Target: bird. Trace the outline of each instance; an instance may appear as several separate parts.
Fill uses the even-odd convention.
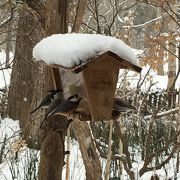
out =
[[[129,102],[125,101],[120,98],[114,98],[114,101],[112,111],[112,116],[114,117],[118,117],[121,113],[125,112],[129,112],[129,111],[133,110],[137,111],[135,107],[130,104]]]
[[[54,109],[62,102],[60,98],[56,99],[54,99],[50,104],[48,109],[42,122],[40,126],[40,128],[41,128],[45,120],[48,118],[49,114],[51,114]]]
[[[136,110],[136,108],[130,104],[130,103],[119,98],[114,98],[113,109],[114,110],[122,112],[126,112],[132,110]]]
[[[40,128],[41,128],[43,124],[46,119],[52,117],[54,115],[59,114],[65,116],[67,116],[74,113],[78,106],[81,100],[81,98],[76,94],[74,95],[73,95],[69,97],[65,100],[64,101],[56,100],[52,101],[52,102],[46,114],[45,113],[45,117],[42,122],[40,126]]]
[[[62,101],[59,97],[58,99],[54,99],[50,104],[46,113],[44,119],[48,118],[49,114],[51,114],[54,110]]]
[[[32,114],[36,111],[41,108],[48,108],[48,107],[52,101],[58,93],[62,93],[64,91],[62,89],[58,89],[56,90],[50,90],[47,95],[40,103],[35,109],[30,112],[30,114]]]

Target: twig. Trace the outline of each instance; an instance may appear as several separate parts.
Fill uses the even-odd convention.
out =
[[[179,107],[176,107],[176,108],[163,112],[157,113],[156,117],[154,118],[157,118],[169,115],[174,113],[178,113],[179,109]],[[153,115],[147,115],[149,116],[145,116],[144,119],[145,120],[151,119]]]
[[[109,137],[108,152],[107,161],[105,171],[105,175],[104,179],[107,180],[109,179],[110,168],[111,160],[112,152],[111,148],[112,136],[113,122],[113,120],[110,120],[109,125],[110,123]]]
[[[70,172],[69,163],[69,154],[67,154],[66,157],[66,180],[69,180],[69,170]],[[67,151],[70,151],[70,128],[71,124],[70,124],[67,130]]]

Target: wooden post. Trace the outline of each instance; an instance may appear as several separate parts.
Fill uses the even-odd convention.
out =
[[[64,133],[58,130],[59,126],[53,126],[53,124],[57,121],[62,120],[61,124],[65,123],[64,118],[60,116],[54,116],[52,122],[47,124],[49,125],[44,124],[44,133],[41,145],[40,167],[39,168],[39,180],[61,180],[62,178],[62,171],[64,164]],[[46,16],[47,14],[46,31],[46,35],[50,35],[56,33],[65,33],[67,28],[66,22],[67,14],[67,1],[61,0],[48,0],[47,3],[46,10],[47,8]],[[51,74],[49,74],[49,78],[53,81],[54,87],[51,88],[53,89],[62,88],[61,80],[60,75],[59,69],[55,68],[51,68]],[[59,98],[63,99],[63,96]]]
[[[102,173],[101,166],[99,159],[98,153],[97,153],[95,145],[92,139],[92,136],[91,131],[87,122],[79,121],[77,117],[77,120],[76,117],[72,123],[72,127],[76,137],[79,143],[80,148],[82,156],[86,171],[86,180],[100,180],[101,178]]]

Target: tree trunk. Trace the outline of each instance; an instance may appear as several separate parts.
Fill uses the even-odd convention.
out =
[[[60,116],[56,116],[51,119],[51,123],[49,120],[49,123],[45,123],[44,128],[44,137],[41,143],[41,152],[40,163],[39,176],[39,180],[61,180],[62,178],[62,173],[64,162],[64,132],[66,132],[67,128],[67,122],[68,122],[64,117]],[[48,0],[46,6],[47,12],[46,31],[46,35],[49,35],[57,33],[65,33],[67,30],[67,1],[59,0]],[[54,88],[52,89],[62,88],[61,79],[59,71],[59,69],[53,68],[51,70],[51,81],[54,82]],[[60,130],[59,132],[59,129],[60,126],[65,127],[64,131]],[[55,124],[59,121],[59,125]],[[59,98],[63,99],[63,96]]]
[[[38,63],[33,61],[32,56],[32,50],[34,46],[43,36],[43,14],[44,16],[43,5],[38,1],[31,1],[28,5],[24,3],[20,16],[18,25],[16,43],[15,52],[15,56],[13,62],[13,66],[9,91],[8,98],[8,113],[11,118],[19,120],[21,129],[24,137],[27,142],[29,147],[35,148],[39,149],[39,130],[40,116],[42,116],[43,111],[39,111],[38,116],[30,116],[29,112],[38,104],[40,100],[45,94],[45,93],[49,87],[50,82],[47,80],[45,84],[45,77],[47,74],[47,69],[45,69],[43,65],[39,65]],[[36,18],[34,15],[30,9],[31,9],[35,12],[38,11],[42,15],[38,17],[38,23]]]
[[[102,171],[101,169],[101,165],[99,159],[99,157],[96,151],[96,148],[93,142],[90,129],[88,123],[77,120],[76,120],[72,122],[72,124],[73,130],[79,143],[82,156],[86,171],[86,180],[100,180],[101,178]]]
[[[176,72],[176,58],[173,54],[172,56],[169,52],[168,67],[168,85],[167,87],[169,91],[169,102],[173,107],[174,102],[173,97],[173,91],[175,87],[174,88],[175,83],[173,82],[175,82]],[[166,31],[172,33],[176,32],[177,28],[177,25],[175,21],[170,17],[167,21],[169,21],[166,24],[165,28],[167,28]],[[173,12],[177,13],[177,5],[175,1],[173,2],[168,2],[168,3],[171,7]],[[169,49],[172,53],[176,54],[176,48],[174,44],[173,43],[175,42],[170,42],[173,44],[169,44]],[[175,15],[171,12],[169,13],[172,13],[172,17],[175,19],[176,19],[176,15]]]
[[[62,133],[62,129],[67,130],[67,121],[56,116],[45,124],[43,130],[40,132],[39,126],[44,116],[44,110],[40,110],[36,113],[30,116],[29,113],[34,107],[36,107],[48,91],[55,88],[51,68],[45,66],[40,63],[34,62],[32,58],[32,50],[35,44],[44,36],[45,22],[45,9],[40,0],[38,1],[33,0],[31,1],[26,1],[23,6],[19,21],[17,33],[16,52],[13,66],[11,82],[9,93],[8,104],[9,116],[15,119],[19,119],[21,128],[29,147],[40,149],[39,148],[40,143],[35,142],[36,138],[38,141],[42,137],[41,145],[41,153],[39,173],[39,180],[61,180],[61,174],[64,163],[64,130]],[[48,21],[46,28],[48,36],[52,33],[60,33],[65,32],[66,26],[66,17],[67,2],[63,1],[55,0],[47,3]]]
[[[54,131],[50,131],[52,132],[48,132],[46,136],[41,145],[41,152],[39,172],[39,180],[60,180],[61,178],[62,173],[62,169],[64,165],[64,147],[63,149],[64,141],[61,133],[58,133]]]
[[[86,8],[87,4],[87,0],[79,0],[77,9],[74,23],[73,25],[72,32],[79,32],[80,28],[80,27],[82,23]]]

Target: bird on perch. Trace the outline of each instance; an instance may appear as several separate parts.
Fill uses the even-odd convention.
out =
[[[43,124],[46,119],[52,117],[54,115],[59,114],[67,117],[71,114],[73,114],[76,110],[81,100],[81,98],[77,95],[73,95],[71,96],[65,100],[63,101],[54,100],[51,104],[50,107],[47,112],[44,119],[43,120],[40,126],[40,128],[41,128]]]
[[[114,110],[121,112],[127,112],[131,110],[136,110],[136,108],[130,104],[130,103],[126,101],[121,99],[122,98],[114,98],[113,109]]]
[[[129,112],[129,111],[133,110],[137,111],[135,107],[130,104],[130,103],[119,98],[114,98],[114,100],[112,112],[112,117],[118,117],[121,113],[125,112]]]
[[[56,89],[58,90],[50,90],[46,96],[35,109],[30,112],[30,114],[32,114],[36,111],[41,108],[48,108],[50,104],[56,97],[57,94],[58,96],[58,93],[62,93],[64,91],[60,89]]]

